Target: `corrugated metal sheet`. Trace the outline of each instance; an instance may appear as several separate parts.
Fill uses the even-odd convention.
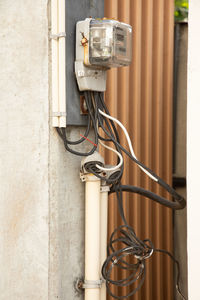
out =
[[[172,87],[173,65],[173,29],[174,24],[173,15],[174,5],[173,0],[105,0],[105,16],[117,19],[131,24],[133,28],[133,64],[128,68],[113,69],[109,71],[107,87],[106,100],[112,115],[117,117],[127,128],[133,141],[134,149],[138,158],[169,183],[172,179]],[[141,239],[150,238],[156,247],[173,251],[173,234],[172,213],[169,208],[164,208],[147,199],[132,195],[124,194],[125,212],[130,224]],[[169,259],[161,254],[154,254],[147,264],[147,271],[145,283],[140,292],[130,298],[136,300],[173,300],[173,266]],[[125,158],[125,173],[122,181],[133,185],[141,186],[166,196],[166,194],[132,163]],[[115,199],[111,198],[109,202],[109,233],[121,222],[118,213]],[[106,153],[106,157],[109,162],[115,161],[111,154]],[[120,132],[122,144],[126,145],[125,136]]]

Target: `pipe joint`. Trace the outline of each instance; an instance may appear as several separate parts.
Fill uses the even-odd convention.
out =
[[[103,166],[104,166],[104,160],[102,156],[100,155],[98,151],[95,151],[93,154],[88,156],[81,161],[81,164],[80,177],[82,181],[94,181],[101,180],[98,178],[93,173],[93,172],[102,176],[103,177],[107,176],[105,175],[107,174],[103,172],[96,167],[96,165]]]

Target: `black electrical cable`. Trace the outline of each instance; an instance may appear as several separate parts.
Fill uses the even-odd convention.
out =
[[[112,141],[111,139],[107,139],[103,137],[99,134],[98,135],[99,139],[103,141],[109,142],[113,142]]]
[[[137,164],[146,170],[153,176],[158,180],[156,182],[164,188],[168,193],[172,195],[173,198],[179,202],[183,209],[185,206],[186,202],[184,198],[180,195],[171,187],[158,176],[150,169],[143,164],[132,156],[130,152],[129,152],[123,147],[115,140],[112,137],[103,125],[102,121],[99,115],[98,114],[98,119],[101,126],[104,131],[112,140],[114,144],[115,144],[126,154]]]
[[[170,252],[167,251],[162,249],[154,249],[154,252],[161,253],[168,255],[173,261],[176,266],[177,270],[176,286],[176,289],[178,293],[182,298],[183,300],[187,300],[185,296],[184,296],[180,290],[180,267],[179,263]]]
[[[102,95],[104,93],[99,93],[97,98],[95,98],[96,100],[96,105],[98,109],[97,111],[98,115],[98,122],[100,118],[103,119],[104,119],[105,123],[107,127],[107,129],[112,137],[113,138],[109,138],[109,141],[113,141],[114,138],[120,145],[120,140],[118,132],[115,125],[113,121],[111,119],[111,127],[107,119],[103,118],[105,117],[101,118],[100,114],[99,116],[99,111],[100,105],[102,106],[106,113],[109,113],[107,108],[103,100]],[[121,154],[122,154],[122,152],[120,148],[117,144],[114,143],[115,146],[117,151]],[[104,126],[102,124],[102,122],[100,123],[99,121],[98,126],[104,128]],[[103,138],[102,136],[101,138]]]
[[[186,205],[186,201],[179,202],[177,201],[174,202],[166,199],[166,198],[160,196],[152,192],[140,187],[128,185],[121,185],[120,188],[121,191],[134,193],[139,194],[148,198],[160,204],[175,210],[179,210],[184,208]],[[110,193],[112,193],[116,192],[119,188],[120,187],[116,186],[111,188]]]
[[[104,100],[104,96],[103,93],[100,93],[99,96],[101,103],[105,111],[108,115],[110,115],[109,111],[106,105]],[[118,132],[114,123],[111,119],[110,122],[114,131],[116,138],[117,142],[120,143],[120,140]],[[106,119],[105,119],[106,121],[108,120]]]
[[[159,249],[154,248],[153,244],[148,240],[144,240],[142,241],[137,238],[134,231],[130,226],[126,225],[122,225],[114,230],[114,231],[111,235],[108,245],[108,256],[102,267],[102,275],[106,282],[108,293],[113,297],[120,300],[125,299],[131,296],[137,292],[141,287],[144,281],[145,273],[145,260],[151,257],[152,254],[156,252],[166,254],[172,259],[175,264],[177,268],[176,288],[178,292],[182,299],[187,300],[181,292],[179,287],[180,283],[180,269],[179,262],[175,259],[171,253],[165,250]],[[130,291],[128,295],[122,296],[115,295],[111,290],[110,285],[114,285],[118,287],[129,287],[134,283],[138,283],[138,286]],[[115,267],[123,269],[129,271],[130,275],[122,279],[114,280],[111,279],[112,272]],[[129,263],[123,259],[128,256],[135,258],[135,263]],[[116,244],[119,248],[119,244],[126,245],[118,249],[116,249],[112,246]],[[140,268],[142,264],[144,273],[140,273]],[[114,237],[117,236],[117,238]]]
[[[186,203],[185,199],[181,196],[171,187],[158,176],[154,172],[132,156],[131,153],[121,146],[118,132],[113,120],[108,119],[99,113],[99,109],[110,115],[108,109],[105,104],[103,93],[97,92],[84,92],[84,95],[88,112],[88,125],[83,138],[74,142],[67,139],[65,130],[57,128],[57,132],[63,140],[66,149],[72,153],[81,156],[87,156],[93,154],[97,147],[99,140],[112,142],[118,152],[122,155],[122,151],[134,162],[146,170],[154,177],[156,182],[171,194],[175,201],[170,201],[152,192],[139,187],[121,184],[121,180],[124,168],[124,163],[121,168],[108,178],[105,177],[96,165],[101,163],[95,161],[88,163],[86,167],[87,171],[92,173],[99,178],[107,182],[107,184],[112,184],[110,193],[116,193],[119,213],[124,224],[113,231],[108,244],[108,256],[102,267],[102,275],[106,282],[108,292],[113,298],[121,300],[129,297],[135,294],[141,287],[145,279],[145,260],[149,258],[154,252],[158,252],[166,254],[173,260],[177,267],[177,275],[176,288],[182,299],[187,300],[180,291],[179,285],[180,273],[179,262],[174,258],[172,254],[165,250],[155,249],[151,241],[147,239],[141,240],[137,237],[132,227],[128,225],[124,214],[123,203],[123,192],[130,192],[139,194],[165,206],[174,209],[181,209],[185,207]],[[94,147],[87,153],[78,152],[70,148],[69,145],[74,145],[81,144],[89,134],[92,123],[95,139]],[[112,273],[114,268],[118,268],[127,270],[129,275],[125,278],[114,280],[112,278]],[[115,295],[110,288],[111,284],[120,288],[129,287],[129,293],[124,296]],[[106,136],[101,136],[97,128],[101,127]],[[125,259],[129,257],[135,261],[131,263]],[[133,283],[134,285],[131,290]]]
[[[147,243],[146,245],[144,241],[140,241],[136,236],[134,230],[130,226],[126,225],[122,225],[115,229],[110,238],[108,245],[108,256],[102,267],[102,276],[106,281],[107,289],[109,294],[116,299],[125,299],[135,294],[141,287],[144,282],[145,276],[145,259],[142,259],[142,257],[147,257],[151,255],[151,250]],[[115,295],[111,290],[110,285],[114,285],[118,287],[130,287],[134,282],[138,286],[131,290],[127,295],[121,296]],[[129,271],[130,275],[124,278],[116,280],[111,279],[112,273],[115,267]],[[124,259],[127,257],[131,257],[131,256],[135,258],[135,263],[129,263]],[[118,248],[120,244],[125,245],[124,247],[119,249],[115,249],[115,244]]]
[[[86,137],[88,137],[90,131],[91,123],[91,119],[90,114],[88,117],[87,128],[84,134],[82,135],[85,136],[80,139],[76,141],[71,141],[67,139],[67,136],[66,138],[67,144],[74,145],[80,144],[80,143],[84,142]],[[60,137],[63,139],[63,133],[60,128],[57,127],[56,129]],[[66,137],[66,133],[65,131],[65,135]]]
[[[156,193],[149,192],[144,189],[130,186],[121,186],[120,184],[112,186],[111,192],[116,192],[118,201],[118,206],[120,214],[124,223],[127,224],[124,214],[123,210],[122,199],[122,191],[132,191],[142,194],[151,199],[161,204],[174,209],[180,209],[185,207],[186,203],[184,198],[182,197],[173,189],[154,173],[154,172],[138,161],[123,147],[115,140],[112,137],[103,125],[104,120],[107,126],[108,120],[98,114],[99,123],[101,127],[109,138],[112,139],[113,143],[117,146],[129,156],[132,160],[145,169],[156,178],[158,183],[168,191],[174,198],[178,202],[173,202],[166,199],[155,194]],[[140,283],[137,288],[133,290],[128,294],[124,296],[120,296],[114,295],[109,287],[109,284],[113,284],[120,287],[120,280],[114,281],[110,281],[110,274],[113,267],[117,265],[118,267],[120,266],[119,261],[126,263],[123,261],[121,261],[124,256],[125,255],[117,257],[118,254],[119,253],[113,250],[112,256],[108,256],[108,260],[106,260],[102,268],[102,275],[106,281],[108,293],[113,297],[117,299],[124,299],[129,297],[135,293],[140,287]],[[178,292],[183,299],[185,299],[180,291],[179,284],[179,267],[178,263],[172,255],[172,254],[165,250],[156,249],[156,251],[161,250],[159,251],[166,254],[170,257],[174,259],[173,260],[177,265],[178,270],[177,281],[176,287]],[[119,243],[123,241],[127,245],[127,238],[123,239],[121,238],[114,240]],[[143,261],[151,255],[149,254],[140,257],[139,261]],[[138,247],[137,250],[141,249],[145,250],[145,247],[143,243],[142,248]],[[142,241],[136,239],[141,247]],[[122,252],[127,250],[127,247],[121,249]],[[111,260],[112,257],[115,257],[115,261]],[[111,263],[111,265],[108,269],[108,263]],[[134,255],[134,253],[129,253],[129,255]],[[109,114],[108,109],[105,113]],[[125,281],[128,279],[126,278],[123,280]],[[153,252],[153,246],[151,250]],[[134,241],[136,237],[135,235]],[[137,265],[136,263],[135,269]],[[134,237],[134,230],[133,235]],[[144,266],[145,269],[145,263]]]
[[[181,292],[179,287],[180,283],[180,269],[178,261],[175,259],[171,253],[165,250],[159,249],[155,249],[151,241],[147,239],[141,241],[136,235],[132,227],[128,226],[125,218],[122,204],[118,200],[118,206],[120,214],[125,224],[115,229],[111,235],[110,240],[108,244],[108,256],[102,267],[102,275],[106,282],[108,293],[113,297],[120,300],[125,299],[132,295],[142,286],[143,282],[140,285],[139,276],[137,278],[138,285],[136,288],[132,289],[130,293],[124,296],[120,296],[113,294],[110,288],[110,285],[114,285],[120,287],[129,286],[129,291],[131,283],[130,279],[134,278],[135,272],[139,272],[139,263],[143,263],[145,270],[145,260],[149,258],[155,252],[159,252],[168,255],[172,259],[175,264],[177,268],[177,274],[176,287],[177,291],[182,298],[182,299],[186,300],[186,299]],[[111,273],[114,267],[116,267],[128,270],[132,274],[123,279],[111,280]],[[134,257],[138,260],[135,264],[131,264],[127,262],[122,259],[126,256]],[[120,187],[116,186],[116,192],[123,190],[123,186]],[[113,246],[116,243],[118,247],[116,250]],[[122,256],[121,253],[126,253],[126,255]],[[123,247],[118,248],[121,243]],[[132,247],[131,249],[126,247]],[[117,235],[117,238],[114,237]]]
[[[70,148],[68,144],[72,144],[67,140],[66,135],[65,128],[57,128],[57,131],[63,140],[66,150],[75,155],[80,156],[88,156],[92,154],[96,151],[98,144],[98,131],[96,127],[97,119],[97,112],[95,113],[95,117],[91,107],[90,99],[89,94],[89,92],[85,92],[84,94],[87,107],[89,113],[88,124],[91,120],[94,130],[95,140],[93,144],[95,144],[94,145],[90,151],[85,153],[86,152],[79,152]],[[86,134],[87,136],[89,133],[87,127]],[[74,144],[80,141],[78,141],[74,142],[73,141],[73,145],[76,145]],[[85,139],[83,136],[82,141],[82,143]]]
[[[123,163],[119,171],[117,171],[108,178],[102,177],[99,173],[97,169],[95,172],[94,166],[92,169],[92,165],[91,163],[91,168],[88,168],[88,172],[89,171],[102,180],[106,181],[108,184],[111,183],[117,184],[120,180],[123,174],[124,165]],[[98,100],[101,100],[98,94],[97,94],[92,93],[88,95],[92,98],[93,97],[95,103],[94,104],[93,111],[94,109],[96,116],[96,120],[97,118],[100,112],[98,112],[100,105],[100,101]],[[108,127],[109,133],[113,140],[117,139],[120,143],[119,136],[115,127],[111,123],[111,126],[108,123]],[[119,147],[117,145],[116,147],[117,151],[121,154],[121,151]],[[112,128],[110,127],[113,127],[113,131]],[[91,107],[90,108],[91,110]]]

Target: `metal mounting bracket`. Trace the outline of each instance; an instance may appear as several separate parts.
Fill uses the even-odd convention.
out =
[[[53,39],[58,40],[60,38],[64,37],[65,38],[66,37],[66,33],[64,32],[59,32],[61,33],[54,34],[50,34],[50,39]]]
[[[104,280],[100,279],[101,280],[84,280],[79,278],[76,283],[76,288],[77,290],[90,289],[94,289],[98,288],[100,289]]]

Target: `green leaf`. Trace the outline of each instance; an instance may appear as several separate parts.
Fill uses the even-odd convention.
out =
[[[174,14],[175,18],[175,21],[182,21],[186,19],[187,19],[188,15],[188,10],[189,6],[188,4],[188,0],[175,0],[175,10]]]

